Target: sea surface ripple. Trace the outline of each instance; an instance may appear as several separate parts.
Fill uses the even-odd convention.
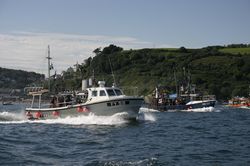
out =
[[[161,112],[145,109],[141,109],[139,116],[137,121],[126,121],[121,114],[110,116],[108,117],[91,115],[74,118],[70,117],[63,119],[35,121],[29,121],[25,119],[23,115],[25,106],[21,104],[14,104],[16,105],[6,106],[0,105],[0,165],[82,165],[113,166],[180,165],[250,165],[250,110],[244,109],[234,109],[223,106],[217,106],[213,111],[201,112]]]

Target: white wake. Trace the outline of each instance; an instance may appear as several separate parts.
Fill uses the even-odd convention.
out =
[[[88,114],[90,115],[85,115],[74,117],[69,116],[65,118],[50,119],[40,120],[28,120],[25,115],[24,111],[20,112],[10,112],[4,111],[6,112],[0,112],[0,124],[11,124],[34,123],[55,124],[59,124],[80,125],[120,125],[125,124],[131,122],[127,119],[128,115],[126,112],[117,113],[111,116],[98,116],[92,113]],[[156,117],[153,112],[159,112],[156,110],[152,110],[141,108],[138,115],[137,120],[140,121],[150,121],[154,122],[157,120]]]
[[[157,110],[145,108],[141,108],[139,112],[138,120],[143,121],[149,121],[153,122],[157,121],[157,119],[154,113],[156,112],[160,112]]]
[[[127,113],[125,112],[115,114],[111,116],[98,116],[92,113],[88,114],[90,115],[85,115],[74,117],[69,116],[65,118],[50,119],[40,120],[29,120],[25,117],[24,113],[17,113],[4,112],[0,113],[0,124],[19,124],[26,123],[35,124],[39,123],[50,124],[58,124],[79,125],[120,125],[125,124],[130,122],[127,118]],[[137,119],[139,121],[150,121],[154,122],[157,120],[154,114],[153,114],[149,112],[144,112],[140,110],[140,112]]]
[[[0,124],[2,120],[3,121],[18,121],[26,119],[24,112],[19,112],[17,113],[13,112],[15,113],[5,111],[4,112],[0,112]]]
[[[197,108],[193,109],[181,110],[183,112],[214,112],[215,110],[215,108],[213,107],[205,107],[203,108]]]
[[[29,120],[25,117],[24,113],[17,113],[3,112],[1,113],[0,114],[0,124],[12,124],[31,123],[36,123],[55,124],[61,124],[80,125],[84,124],[89,125],[118,125],[128,123],[127,119],[126,121],[127,114],[126,112],[118,113],[111,116],[96,116],[95,114],[91,113],[89,115],[83,116],[85,115],[75,117],[71,117],[69,116],[65,118],[50,119],[42,120]]]

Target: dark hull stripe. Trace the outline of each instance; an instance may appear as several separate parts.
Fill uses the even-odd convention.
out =
[[[213,107],[215,106],[215,102],[217,101],[210,101],[208,102],[198,103],[187,105],[163,105],[155,106],[151,107],[154,109],[158,109],[163,111],[174,110],[181,110],[194,109],[208,107]]]

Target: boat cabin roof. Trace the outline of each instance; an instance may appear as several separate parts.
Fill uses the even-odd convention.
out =
[[[29,92],[28,94],[34,96],[41,96],[43,94],[48,92],[48,90],[46,89],[41,89],[43,90]]]
[[[98,97],[109,97],[122,96],[124,95],[122,91],[118,88],[114,87],[94,87],[86,89],[88,90],[88,96],[89,98]]]
[[[98,98],[101,99],[110,98],[111,97],[124,96],[124,94],[121,89],[118,89],[120,88],[114,86],[110,87],[106,87],[104,81],[100,81],[98,82],[99,86],[97,87],[91,87],[87,88],[85,92],[79,93],[76,95],[85,95],[89,96],[86,98],[91,99],[93,98],[98,99]]]

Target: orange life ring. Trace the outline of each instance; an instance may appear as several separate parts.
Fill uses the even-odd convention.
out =
[[[38,112],[35,113],[35,117],[38,118],[38,119],[42,117],[42,113],[38,111]]]
[[[83,112],[89,112],[89,109],[87,107],[83,107]]]
[[[77,106],[77,112],[89,112],[88,108],[86,107],[79,106],[78,108]]]
[[[59,111],[53,111],[52,114],[54,116],[59,116],[59,114],[60,116]]]
[[[78,107],[77,108],[77,112],[82,112],[83,110],[84,109],[80,106]]]

